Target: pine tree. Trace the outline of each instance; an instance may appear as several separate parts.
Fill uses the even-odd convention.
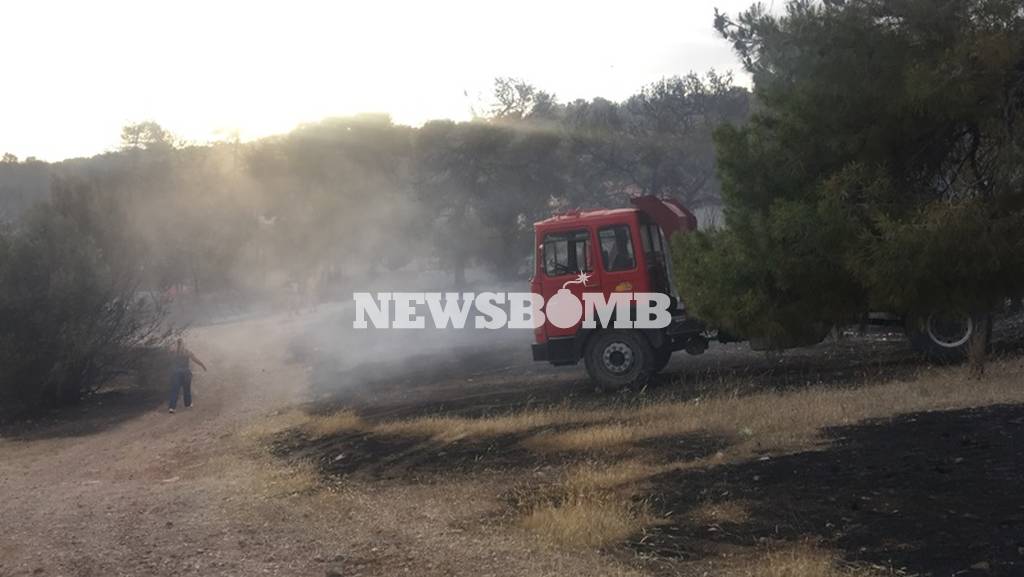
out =
[[[716,29],[730,42],[753,79],[757,111],[746,126],[720,128],[715,135],[728,228],[679,240],[676,269],[684,298],[697,314],[727,330],[785,345],[810,342],[832,324],[850,321],[864,310],[891,310],[915,320],[937,311],[977,315],[980,320],[1001,299],[1024,291],[1024,0],[834,0],[823,2],[791,0],[781,15],[768,14],[758,5],[734,18],[716,14]],[[976,372],[982,371],[988,330],[978,325],[970,351]]]

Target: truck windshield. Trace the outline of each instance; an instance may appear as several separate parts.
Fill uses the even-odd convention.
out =
[[[562,233],[554,233],[545,235],[543,243],[544,263],[546,276],[560,276],[592,271],[590,259],[590,236],[588,230],[580,230]]]

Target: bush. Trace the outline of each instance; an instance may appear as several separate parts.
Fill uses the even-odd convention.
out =
[[[75,402],[104,384],[117,374],[130,370],[141,346],[158,344],[169,335],[162,325],[163,311],[160,303],[135,291],[136,284],[131,274],[111,265],[90,234],[72,214],[62,213],[51,204],[37,206],[17,228],[0,231],[0,397],[4,405],[51,406]]]

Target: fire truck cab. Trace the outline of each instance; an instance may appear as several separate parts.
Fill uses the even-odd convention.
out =
[[[685,350],[693,354],[703,353],[708,344],[703,323],[687,316],[685,308],[673,286],[668,241],[673,234],[685,234],[697,229],[696,217],[678,202],[650,196],[632,198],[632,208],[566,212],[535,223],[535,252],[531,291],[542,296],[545,304],[564,286],[582,300],[582,292],[603,293],[606,299],[611,293],[662,293],[670,296],[672,321],[665,329],[621,329],[599,325],[595,328],[584,328],[581,322],[569,328],[559,328],[549,321],[535,330],[534,360],[560,365],[576,364],[582,359],[592,380],[601,388],[617,388],[643,381],[666,366],[675,350]],[[590,276],[585,284],[565,284],[578,278],[582,272]]]

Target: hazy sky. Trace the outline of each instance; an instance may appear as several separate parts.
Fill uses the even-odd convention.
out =
[[[122,124],[153,119],[183,138],[204,143],[238,129],[243,140],[288,130],[301,122],[361,112],[389,112],[397,122],[417,124],[432,118],[469,118],[471,106],[486,106],[494,76],[519,76],[565,100],[598,96],[621,100],[643,85],[667,76],[714,68],[739,71],[728,44],[716,36],[712,27],[714,7],[733,13],[748,7],[754,0],[517,1],[325,2],[297,1],[56,1],[37,0],[5,3],[0,14],[0,54],[4,55],[0,86],[0,151],[49,160],[92,155],[117,146]]]

